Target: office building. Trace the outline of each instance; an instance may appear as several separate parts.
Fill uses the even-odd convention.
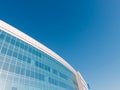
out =
[[[77,71],[62,58],[54,52],[39,42],[35,40],[29,36],[19,30],[8,24],[0,20],[0,90],[88,90],[86,82],[84,80],[79,72]]]

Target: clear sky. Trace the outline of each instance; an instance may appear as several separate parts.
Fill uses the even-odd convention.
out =
[[[42,43],[57,53],[73,66],[76,70],[80,71],[87,83],[89,83],[91,87],[91,90],[120,90],[120,0],[0,0],[0,19],[14,26]]]

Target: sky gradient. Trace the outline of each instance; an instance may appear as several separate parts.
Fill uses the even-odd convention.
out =
[[[45,45],[51,49],[66,60],[69,63],[77,70],[80,71],[86,82],[90,84],[91,90],[120,90],[120,1],[118,0],[19,0],[21,1],[15,0],[1,0],[0,3],[0,19],[6,22],[19,29],[23,32],[27,34]]]

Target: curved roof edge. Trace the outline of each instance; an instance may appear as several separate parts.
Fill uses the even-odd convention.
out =
[[[77,80],[76,78],[77,81],[79,90],[82,90],[80,89],[84,90],[88,90],[88,88],[87,84],[80,73],[80,72],[79,73],[77,70],[76,75]]]
[[[69,64],[61,57],[54,52],[50,49],[45,46],[31,37],[24,33],[12,26],[8,24],[1,20],[0,21],[0,29],[1,29],[6,32],[13,35],[14,36],[24,41],[37,48],[46,53],[57,60],[59,62],[65,66],[69,69],[75,74],[76,74],[76,72],[74,68]]]

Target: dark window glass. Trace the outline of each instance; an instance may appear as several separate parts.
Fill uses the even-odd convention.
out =
[[[27,45],[24,45],[24,50],[26,51],[28,49]]]
[[[21,68],[21,75],[25,75],[25,69],[23,68]]]
[[[52,83],[52,81],[50,77],[49,77],[48,81],[50,82],[48,83]]]
[[[12,90],[17,90],[17,88],[16,87],[12,87]]]
[[[15,40],[13,39],[11,39],[11,44],[15,45],[13,44],[15,44]]]
[[[20,46],[23,50],[24,48],[24,46],[21,42]]]
[[[17,52],[13,52],[13,57],[17,58],[18,53]]]
[[[43,65],[40,63],[38,63],[38,65],[41,69]]]
[[[5,48],[3,47],[1,51],[1,53],[6,54],[7,48]]]
[[[31,59],[29,58],[27,58],[27,62],[30,63],[31,63]]]
[[[50,67],[41,63],[40,63],[36,61],[35,63],[35,67],[36,66],[45,70],[49,72],[50,72]]]
[[[26,76],[30,76],[30,71],[28,70],[26,70]]]
[[[38,57],[41,57],[41,53],[39,51],[38,53]]]
[[[44,67],[44,64],[41,64],[41,68],[44,69],[45,65]]]
[[[40,74],[37,75],[39,75],[38,78],[40,80],[44,81],[44,77],[45,79],[44,75]]]
[[[67,79],[67,76],[65,74],[61,73],[59,73],[60,77],[64,78],[62,79]]]
[[[45,69],[47,72],[48,68],[45,64]]]
[[[30,47],[29,50],[30,54],[32,50]]]
[[[20,47],[19,46],[19,44],[20,44],[18,40],[16,42],[16,46]]]
[[[38,66],[38,62],[36,60],[35,65],[36,66]]]
[[[50,72],[50,67],[48,67],[48,71]]]
[[[23,55],[19,54],[18,59],[22,60],[22,56]]]
[[[57,70],[53,69],[53,73],[56,75],[58,75],[58,74]]]
[[[27,61],[27,57],[25,56],[23,56],[23,61]]]
[[[30,77],[34,78],[34,72],[32,71],[31,70]]]
[[[12,54],[12,50],[8,50],[7,53],[8,56],[11,56]]]
[[[20,67],[16,66],[15,71],[16,74],[19,74],[20,72]]]
[[[10,42],[10,37],[8,35],[5,40],[6,42]]]
[[[5,36],[4,34],[1,34],[0,37],[1,40],[3,40]]]

